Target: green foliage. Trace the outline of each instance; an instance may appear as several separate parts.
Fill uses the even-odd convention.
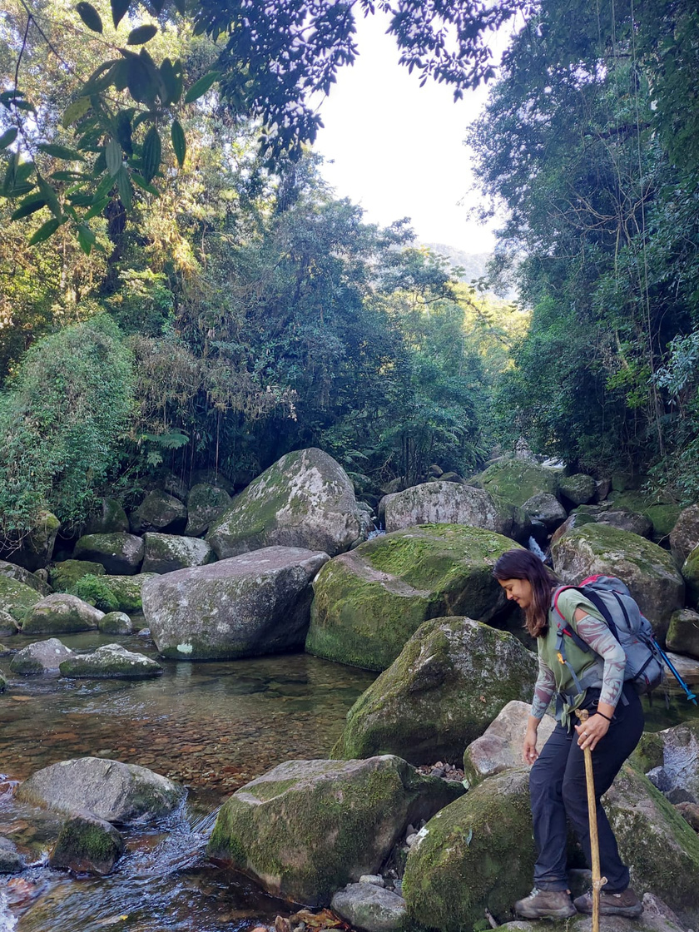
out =
[[[120,609],[119,601],[108,585],[103,582],[98,575],[86,574],[76,581],[70,589],[70,594],[74,595],[105,613],[113,612]]]
[[[46,506],[63,522],[79,522],[85,519],[94,503],[95,488],[118,463],[118,448],[132,408],[132,382],[131,355],[122,343],[118,329],[106,316],[100,315],[84,323],[71,326],[36,343],[25,355],[16,378],[0,398],[0,531],[5,538],[17,537],[31,530],[37,513]]]

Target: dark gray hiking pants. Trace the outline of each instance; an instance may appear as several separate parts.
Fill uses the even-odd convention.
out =
[[[572,824],[590,866],[590,840],[584,755],[577,743],[578,735],[557,725],[532,768],[530,776],[530,788],[534,833],[538,854],[534,877],[535,886],[542,890],[559,891],[568,889],[566,860],[567,818]],[[643,731],[644,719],[641,702],[631,684],[625,684],[623,692],[629,702],[625,706],[621,697],[614,718],[607,733],[592,752],[597,810],[601,873],[608,881],[604,892],[621,892],[629,886],[629,871],[620,858],[615,838],[600,800],[639,741]],[[589,689],[584,705],[592,715],[600,690]]]

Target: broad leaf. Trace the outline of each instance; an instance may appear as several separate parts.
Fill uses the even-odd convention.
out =
[[[174,119],[171,128],[171,136],[173,148],[179,165],[181,168],[184,163],[186,155],[186,139],[184,131],[179,121]]]
[[[157,127],[153,126],[148,131],[144,140],[142,156],[143,174],[148,183],[157,173],[160,164],[162,147]]]
[[[104,197],[99,200],[95,200],[94,204],[86,214],[83,220],[88,221],[102,214],[106,207],[110,201],[110,197]]]
[[[131,180],[139,187],[149,193],[157,197],[161,196],[159,190],[154,186],[146,181],[142,176],[135,172],[131,172]]]
[[[163,101],[164,105],[170,105],[179,102],[182,94],[183,85],[182,78],[182,67],[179,59],[174,65],[167,57],[162,63],[160,67],[160,74],[166,91],[166,95]]]
[[[11,127],[3,133],[0,137],[0,151],[6,148],[13,143],[16,138],[19,130],[15,127]]]
[[[40,192],[46,201],[47,205],[56,218],[60,220],[62,213],[61,207],[55,191],[51,185],[41,176],[37,174],[37,178]]]
[[[64,112],[62,120],[62,127],[67,128],[81,119],[91,107],[89,98],[85,97],[81,97],[69,105]]]
[[[127,156],[133,155],[131,116],[132,116],[133,110],[123,110],[118,113],[117,118],[117,138]]]
[[[117,140],[111,139],[107,144],[105,152],[106,164],[107,169],[112,177],[116,176],[121,169],[123,164],[123,153],[122,148]]]
[[[78,241],[82,250],[86,255],[90,255],[91,250],[96,241],[96,237],[93,231],[85,224],[79,224],[77,231]]]
[[[78,160],[85,161],[84,156],[79,152],[64,146],[48,143],[41,143],[36,146],[39,150],[51,156],[65,160],[72,161]]]
[[[41,194],[35,194],[28,197],[23,201],[15,212],[11,216],[11,220],[15,221],[28,216],[36,212],[46,206],[46,202]]]
[[[211,71],[198,80],[187,92],[184,99],[184,103],[190,103],[195,101],[207,93],[220,77],[220,72],[216,71]]]
[[[103,33],[103,26],[101,18],[96,9],[89,2],[81,2],[77,4],[76,9],[82,20],[88,28],[97,33]]]
[[[33,246],[45,241],[51,237],[61,225],[59,220],[53,217],[52,219],[43,224],[33,235],[29,241],[29,245]]]
[[[141,45],[146,43],[152,39],[157,34],[158,30],[156,26],[149,24],[145,24],[131,31],[128,37],[127,42],[128,45]]]
[[[111,0],[111,8],[114,26],[117,27],[129,8],[131,0]]]
[[[126,169],[122,167],[122,168],[116,177],[117,186],[120,198],[124,206],[127,211],[132,208],[132,190],[129,175]]]

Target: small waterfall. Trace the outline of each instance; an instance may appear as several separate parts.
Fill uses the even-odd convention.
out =
[[[527,547],[530,551],[540,558],[541,561],[544,562],[546,558],[544,553],[533,536],[529,536]]]

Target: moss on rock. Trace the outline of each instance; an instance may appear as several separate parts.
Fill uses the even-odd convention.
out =
[[[408,855],[402,889],[407,905],[409,918],[424,928],[450,932],[471,930],[483,919],[485,908],[498,917],[510,915],[513,903],[528,892],[531,885],[536,853],[533,837],[528,787],[529,773],[523,770],[513,770],[488,778],[463,797],[440,811],[425,825]]]
[[[92,561],[99,563],[103,566],[108,574],[117,575],[131,575],[136,574],[143,560],[144,552],[144,544],[141,538],[125,532],[85,535],[77,541],[73,555],[77,559]]]
[[[682,567],[682,574],[687,586],[687,594],[689,603],[694,607],[699,609],[699,545],[689,554]]]
[[[662,766],[663,762],[663,751],[664,743],[660,734],[645,732],[642,735],[638,745],[629,759],[630,763],[643,774],[656,767]]]
[[[145,582],[158,574],[151,573],[141,573],[134,576],[117,576],[83,577],[74,587],[72,592],[84,600],[106,612],[110,613],[114,612],[137,613],[142,611],[142,589]]]
[[[271,893],[314,906],[327,905],[336,890],[378,870],[409,822],[428,817],[464,791],[460,786],[421,776],[400,758],[385,756],[363,761],[292,761],[281,765],[237,791],[221,808],[207,849],[210,856],[251,874]]]
[[[102,633],[118,635],[129,635],[133,633],[133,623],[126,613],[119,611],[116,611],[105,614],[99,623],[99,629]]]
[[[666,640],[666,645],[669,650],[688,655],[699,660],[699,614],[689,609],[682,609],[672,614]]]
[[[493,532],[462,525],[423,525],[376,538],[329,562],[314,581],[314,598],[306,650],[325,659],[379,671],[389,667],[422,622],[435,617],[463,615],[487,622],[505,605],[502,590],[491,574],[494,563],[503,552],[517,546],[511,540]]]
[[[98,575],[88,574],[79,576],[70,589],[70,593],[106,613],[112,613],[120,609],[116,598],[110,589]]]
[[[100,576],[105,574],[105,569],[101,564],[89,561],[77,560],[67,560],[56,564],[49,570],[49,577],[51,585],[56,592],[71,592],[78,581],[87,575],[93,576]]]
[[[559,485],[559,474],[529,461],[518,459],[506,459],[493,464],[476,478],[476,483],[492,494],[498,495],[505,500],[519,506],[538,493],[546,492],[556,496]]]
[[[185,531],[186,536],[197,537],[205,533],[209,527],[231,508],[232,499],[226,490],[207,483],[199,483],[190,490],[187,499],[188,519]]]
[[[50,866],[57,870],[70,870],[77,873],[93,873],[101,876],[108,874],[124,851],[124,841],[119,832],[109,823],[86,811],[69,818],[63,825],[49,859]]]
[[[0,609],[8,613],[20,624],[29,610],[43,597],[29,586],[14,579],[0,574]]]
[[[669,495],[661,490],[654,493],[648,494],[638,490],[628,489],[623,491],[615,491],[610,494],[609,500],[613,502],[615,508],[644,515],[650,520],[653,526],[653,539],[659,541],[668,538],[677,523],[682,509]]]
[[[85,529],[84,534],[106,534],[129,531],[129,521],[124,509],[119,501],[109,498],[104,498],[101,504],[100,510],[90,518]]]
[[[466,745],[481,735],[509,701],[530,699],[537,672],[536,658],[512,635],[462,617],[434,619],[423,623],[408,641],[394,663],[380,675],[349,711],[344,731],[333,752],[334,757],[360,758],[378,754],[395,754],[417,765],[439,761],[460,762]]]
[[[61,675],[67,678],[79,679],[83,678],[96,679],[110,678],[139,679],[163,675],[163,669],[158,662],[141,654],[129,651],[117,644],[107,644],[88,654],[74,654],[64,660],[59,667]]]
[[[596,483],[593,477],[581,473],[568,476],[561,476],[559,482],[559,488],[562,495],[575,506],[586,504],[590,502],[595,498],[596,490]]]

